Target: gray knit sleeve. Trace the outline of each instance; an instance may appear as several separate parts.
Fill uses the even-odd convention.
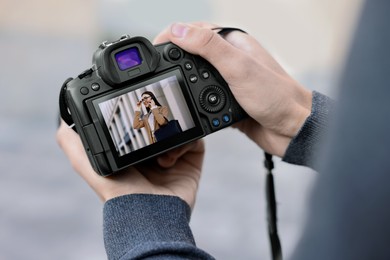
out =
[[[187,203],[182,200],[178,197],[172,196],[141,194],[135,194],[118,197],[107,201],[104,206],[103,213],[104,242],[108,259],[175,259],[214,259],[213,257],[196,247],[194,239],[189,224],[191,210]]]
[[[310,116],[308,117],[296,136],[292,140],[289,145],[283,158],[283,161],[293,164],[307,166],[312,168],[315,164],[315,158],[318,153],[320,147],[323,139],[326,134],[329,124],[330,119],[334,106],[334,101],[330,98],[318,92],[314,91],[313,90],[312,109]]]

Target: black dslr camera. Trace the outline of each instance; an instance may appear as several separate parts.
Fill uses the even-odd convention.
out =
[[[143,161],[166,151],[224,128],[246,117],[245,113],[235,100],[227,84],[215,68],[202,58],[188,53],[171,43],[166,43],[154,46],[144,37],[130,37],[126,35],[114,42],[103,42],[94,54],[92,67],[73,79],[68,79],[63,85],[60,96],[60,109],[62,118],[69,124],[74,123],[75,130],[80,136],[86,152],[95,171],[102,176],[110,175],[130,165]]]

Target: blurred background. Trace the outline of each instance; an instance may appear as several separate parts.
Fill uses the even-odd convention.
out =
[[[142,35],[152,40],[157,33],[173,22],[208,21],[226,26],[240,27],[256,37],[296,79],[309,88],[333,96],[338,75],[341,70],[362,0],[333,0],[321,1],[299,0],[243,0],[239,1],[209,0],[188,1],[184,0],[145,0],[141,1],[123,0],[59,0],[55,1],[45,0],[0,0],[0,255],[0,259],[106,259],[102,236],[102,205],[95,194],[74,172],[55,142],[57,122],[59,88],[66,78],[75,76],[91,66],[92,53],[103,40],[116,40],[121,34]],[[270,259],[270,254],[265,211],[263,155],[261,150],[236,130],[228,129],[206,137],[207,151],[203,176],[196,207],[193,213],[191,224],[198,246],[220,259]],[[316,173],[307,168],[289,165],[276,158],[275,181],[279,215],[279,228],[284,256],[289,256],[298,240],[305,221],[306,205]]]

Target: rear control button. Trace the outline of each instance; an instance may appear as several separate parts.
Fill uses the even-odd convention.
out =
[[[177,48],[171,48],[168,52],[168,54],[169,58],[175,61],[179,60],[181,56],[181,53],[179,49]]]
[[[203,71],[201,74],[203,78],[204,79],[208,79],[210,77],[210,73],[207,71]]]
[[[218,103],[220,99],[219,100],[219,96],[213,93],[210,93],[207,98],[209,103],[212,105],[214,105]]]
[[[191,83],[194,83],[198,81],[198,77],[196,75],[192,74],[193,75],[190,75],[189,79]]]
[[[80,93],[83,95],[87,95],[89,93],[89,89],[87,87],[83,87],[80,89]]]
[[[184,65],[184,66],[186,70],[190,70],[194,67],[193,66],[190,62],[186,62]]]
[[[224,114],[222,118],[223,122],[227,123],[230,122],[230,116],[226,114],[225,115]]]
[[[212,121],[212,124],[214,127],[218,127],[220,124],[220,120],[216,118],[215,117]]]
[[[92,90],[97,91],[100,89],[100,85],[97,83],[93,83],[91,86]]]

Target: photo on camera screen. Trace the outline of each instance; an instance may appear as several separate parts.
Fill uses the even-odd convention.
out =
[[[123,90],[110,95],[101,102],[99,101],[98,106],[114,145],[118,153],[118,156],[122,156],[160,141],[162,132],[169,133],[172,137],[195,127],[195,124],[185,98],[182,91],[178,77],[179,73],[175,73],[171,72],[129,88],[129,91]]]

